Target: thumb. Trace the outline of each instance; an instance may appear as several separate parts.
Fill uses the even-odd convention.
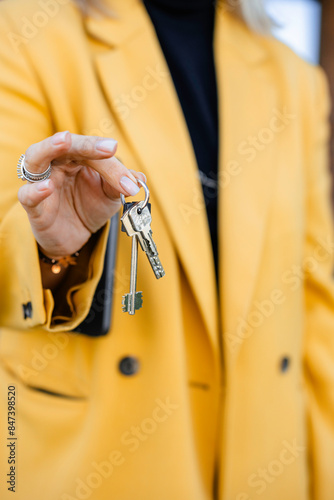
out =
[[[21,187],[18,192],[18,198],[20,202],[26,211],[32,216],[36,216],[40,215],[41,211],[40,203],[49,197],[53,192],[55,188],[54,184],[51,179],[47,179],[47,180],[39,182],[33,183],[28,183]]]

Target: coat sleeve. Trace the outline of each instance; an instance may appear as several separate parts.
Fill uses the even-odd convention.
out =
[[[309,169],[307,183],[307,222],[305,268],[311,269],[305,276],[306,323],[305,350],[305,377],[306,381],[310,455],[312,500],[332,500],[334,496],[334,333],[334,246],[333,219],[330,205],[331,179],[328,167],[329,128],[328,123],[329,106],[328,91],[325,78],[321,70],[316,70],[315,99],[312,104],[313,111],[312,130],[313,144],[307,145],[309,153]],[[313,265],[307,266],[307,261]]]
[[[27,56],[27,44],[35,41],[28,40],[18,45],[17,41],[18,31],[16,26],[12,26],[6,16],[5,2],[1,2],[0,17],[0,327],[23,329],[34,327],[41,327],[49,331],[73,329],[86,317],[102,270],[108,230],[107,226],[98,240],[89,262],[86,282],[69,290],[63,290],[67,298],[69,314],[61,324],[53,325],[52,317],[55,304],[51,291],[42,288],[37,248],[26,213],[17,200],[17,193],[22,181],[17,180],[16,165],[19,157],[30,145],[43,139],[55,132],[45,97]],[[32,316],[24,318],[24,307],[27,303]]]

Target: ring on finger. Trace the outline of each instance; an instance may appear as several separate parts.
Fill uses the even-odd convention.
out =
[[[18,162],[17,167],[17,172],[18,178],[24,181],[26,180],[30,182],[40,182],[46,180],[50,177],[52,168],[51,161],[48,167],[44,172],[40,173],[33,173],[28,171],[25,166],[25,156],[26,155],[22,154]]]

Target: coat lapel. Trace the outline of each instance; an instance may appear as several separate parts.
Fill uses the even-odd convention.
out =
[[[86,25],[89,33],[109,46],[111,49],[96,56],[96,68],[114,116],[125,134],[142,170],[147,174],[152,195],[164,216],[214,346],[217,347],[218,317],[217,293],[213,258],[204,202],[192,145],[180,105],[153,27],[144,7],[139,0],[128,0],[123,3],[116,0],[109,0],[110,4],[115,4],[115,18],[89,18]],[[217,15],[215,39],[215,54],[219,96],[220,135],[219,200],[220,252],[220,315],[223,319],[223,335],[234,334],[239,318],[246,316],[249,310],[259,269],[273,182],[272,151],[270,144],[261,151],[255,150],[255,159],[251,152],[246,153],[248,137],[255,135],[268,124],[276,100],[262,67],[266,61],[266,52],[242,24],[225,12],[222,3]],[[137,102],[124,106],[126,96],[137,92]],[[227,343],[233,352],[237,352],[239,346]],[[146,87],[147,92],[140,97],[141,87]],[[264,96],[264,104],[259,103],[258,96]]]
[[[201,311],[207,329],[216,347],[218,330],[217,293],[211,243],[202,191],[198,176],[198,170],[191,142],[181,108],[164,58],[153,27],[143,5],[133,0],[129,0],[126,4],[132,7],[125,12],[117,12],[115,19],[89,19],[86,28],[97,38],[102,39],[113,48],[96,57],[96,67],[105,93],[115,117],[127,138],[129,144],[138,160],[139,168],[147,174],[150,189],[155,203],[163,214],[178,252],[181,261]],[[123,104],[129,95],[135,96],[136,102],[131,102],[127,107]],[[159,250],[163,262],[163,249]]]
[[[219,212],[221,271],[220,280],[220,306],[222,311],[225,360],[227,364],[234,359],[243,343],[237,332],[238,321],[242,318],[246,318],[251,309],[253,295],[260,272],[261,257],[267,225],[273,187],[275,183],[273,149],[275,137],[269,127],[277,101],[274,82],[268,80],[269,71],[263,71],[268,61],[264,44],[259,42],[260,36],[252,34],[237,20],[225,12],[218,12],[216,29],[216,67],[218,86],[220,90],[219,113],[221,118],[220,137],[221,148],[219,177],[221,182],[220,189]]]

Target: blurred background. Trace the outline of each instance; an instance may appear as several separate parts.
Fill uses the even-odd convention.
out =
[[[273,19],[277,22],[278,26],[275,30],[275,35],[283,41],[305,59],[315,64],[320,63],[325,70],[328,76],[331,92],[333,104],[334,102],[334,0],[266,0],[267,4],[267,9]],[[332,131],[331,150],[331,169],[334,177],[334,148],[333,133]],[[332,109],[331,122],[333,132],[334,126],[334,112]],[[334,203],[334,189],[333,191],[333,205]]]

